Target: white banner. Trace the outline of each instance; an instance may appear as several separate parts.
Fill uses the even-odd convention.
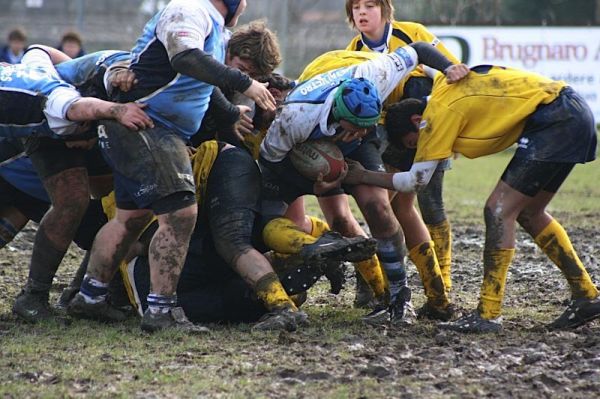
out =
[[[594,113],[597,123],[600,123],[600,28],[588,27],[430,27],[431,31],[437,35],[452,52],[464,62],[471,66],[482,64],[488,64],[508,66],[533,71],[557,80],[564,80],[586,99]]]

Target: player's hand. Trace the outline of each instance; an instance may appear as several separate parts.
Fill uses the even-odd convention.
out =
[[[124,104],[116,104],[111,108],[111,112],[115,120],[131,130],[141,130],[155,127],[152,119],[142,110],[147,106],[146,104],[130,103]]]
[[[237,107],[240,112],[240,118],[236,124],[234,125],[234,129],[240,140],[243,140],[243,135],[252,133],[254,127],[252,121],[252,119],[249,114],[253,111],[250,107],[243,105],[238,105]]]
[[[274,112],[276,109],[276,103],[274,98],[267,88],[268,83],[261,83],[255,80],[252,80],[252,84],[243,94],[252,99],[258,106],[266,111]]]
[[[338,178],[330,182],[323,181],[323,175],[321,172],[318,176],[313,186],[313,191],[315,195],[319,195],[340,187],[344,181],[345,178],[348,171],[348,165],[344,162],[344,166],[339,175]]]
[[[363,184],[363,177],[367,170],[357,161],[349,159],[345,159],[348,166],[348,171],[345,178],[343,182],[344,184],[353,185]]]
[[[455,64],[447,68],[444,72],[448,84],[452,84],[457,82],[461,80],[468,75],[470,71],[469,67],[464,64]]]
[[[138,83],[135,73],[127,68],[120,67],[118,68],[112,69],[107,72],[107,80],[113,88],[117,88],[121,91],[128,92],[134,85]]]

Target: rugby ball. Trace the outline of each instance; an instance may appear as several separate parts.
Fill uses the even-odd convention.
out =
[[[290,153],[291,162],[301,175],[315,182],[319,174],[323,174],[323,180],[329,182],[338,178],[345,165],[344,157],[341,151],[332,141],[324,139],[318,140],[311,140],[301,143],[295,145]]]

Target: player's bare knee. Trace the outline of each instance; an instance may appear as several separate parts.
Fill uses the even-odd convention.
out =
[[[399,229],[399,224],[393,213],[393,212],[388,202],[378,201],[369,201],[364,207],[364,215],[373,235],[376,236],[388,236],[393,234]]]

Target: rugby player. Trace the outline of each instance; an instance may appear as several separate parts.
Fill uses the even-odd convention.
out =
[[[53,278],[86,210],[90,197],[87,171],[85,167],[85,148],[79,148],[81,141],[77,140],[79,134],[89,132],[90,122],[100,118],[113,118],[133,130],[153,126],[152,120],[142,111],[142,106],[134,104],[117,104],[90,97],[82,97],[75,88],[60,78],[52,63],[68,60],[66,55],[54,49],[37,45],[29,48],[20,65],[0,65],[0,95],[5,106],[0,111],[0,137],[22,138],[26,152],[42,180],[53,205],[42,219],[34,241],[28,281],[16,300],[13,309],[17,316],[27,321],[34,322],[51,316],[48,304],[48,295]],[[65,138],[74,140],[68,143]]]
[[[559,268],[568,282],[571,290],[571,301],[562,315],[548,325],[551,329],[574,328],[600,316],[600,300],[597,289],[575,251],[565,230],[545,209],[576,164],[594,161],[596,148],[596,131],[592,113],[585,101],[564,82],[552,80],[536,74],[503,67],[485,65],[473,67],[467,78],[455,85],[448,85],[442,75],[436,76],[429,100],[406,99],[389,109],[387,123],[390,140],[416,150],[415,161],[409,171],[397,173],[379,173],[368,171],[356,164],[351,166],[345,182],[353,184],[371,184],[402,192],[414,192],[427,185],[439,162],[456,152],[472,158],[499,152],[516,143],[516,151],[486,203],[484,210],[486,233],[483,261],[483,280],[477,309],[453,322],[442,324],[443,328],[464,332],[496,332],[502,329],[501,308],[507,274],[515,252],[515,227],[516,221],[529,233],[539,247]]]
[[[347,236],[361,235],[362,231],[343,203],[346,199],[338,186],[340,182],[312,182],[300,175],[292,166],[288,154],[294,145],[303,141],[333,136],[340,144],[343,153],[348,157],[357,159],[368,167],[378,170],[383,170],[375,134],[369,132],[380,118],[382,102],[398,84],[420,61],[446,71],[450,80],[455,81],[463,77],[468,70],[462,65],[454,65],[433,47],[425,43],[419,42],[396,50],[388,54],[373,54],[373,59],[356,65],[330,70],[305,81],[295,87],[287,97],[282,110],[271,126],[261,146],[261,156],[259,160],[263,174],[264,213],[268,217],[282,216],[287,205],[303,194],[315,194],[329,197],[330,205],[323,211],[330,216],[333,229]],[[392,213],[386,191],[358,186],[350,189],[365,217],[373,235],[378,241],[378,251],[383,258],[392,298],[391,310],[392,320],[402,323],[410,302],[410,290],[406,286],[406,275],[401,254],[404,239],[400,228]],[[386,292],[380,288],[386,285],[379,279],[374,281],[372,287],[383,303]],[[268,224],[265,229],[266,241],[277,240],[279,229],[271,229]],[[387,309],[377,309],[378,317],[388,317]],[[269,247],[276,248],[276,243],[268,242]],[[370,264],[371,270],[379,265]]]
[[[75,317],[109,320],[118,319],[107,312],[106,299],[107,285],[130,248],[150,220],[153,214],[157,215],[159,225],[150,244],[150,264],[152,288],[148,295],[149,306],[142,319],[141,328],[146,331],[168,328],[175,328],[202,332],[178,314],[171,313],[177,303],[175,292],[197,215],[194,181],[185,143],[198,129],[210,102],[229,109],[232,123],[239,119],[239,110],[228,102],[214,86],[231,87],[248,95],[260,106],[269,109],[274,108],[272,96],[264,86],[236,69],[224,66],[224,26],[234,26],[246,6],[246,0],[172,0],[148,22],[132,53],[131,68],[138,83],[128,92],[118,91],[115,96],[121,101],[135,100],[148,105],[147,112],[157,123],[156,127],[135,135],[129,131],[108,121],[102,124],[99,138],[102,150],[114,172],[117,208],[116,215],[98,234],[91,256],[89,269],[79,292],[69,305],[68,312]]]
[[[423,282],[428,300],[424,307],[419,310],[418,315],[438,319],[449,319],[453,312],[447,301],[435,293],[440,289],[437,285],[436,269],[433,276],[428,276],[429,264],[438,262],[446,293],[451,290],[451,228],[445,212],[442,194],[444,172],[452,167],[449,158],[439,164],[427,187],[417,193],[421,217],[414,206],[415,193],[392,193],[391,206],[404,232],[409,257],[416,266]],[[347,19],[351,27],[359,31],[359,35],[353,38],[346,50],[386,53],[416,41],[424,41],[435,47],[454,63],[459,63],[458,59],[447,49],[441,41],[424,26],[417,23],[394,20],[394,7],[391,0],[346,0],[345,5]],[[398,85],[386,100],[386,104],[392,104],[403,98],[423,98],[431,93],[432,79],[425,72],[423,67],[419,67],[410,73],[409,77]],[[383,142],[384,150],[382,157],[388,171],[405,171],[410,169],[415,153],[414,149],[388,145],[387,134],[384,127],[385,116],[377,127],[377,132]],[[372,294],[364,289],[365,285],[358,279],[356,305],[360,306],[368,302]]]

